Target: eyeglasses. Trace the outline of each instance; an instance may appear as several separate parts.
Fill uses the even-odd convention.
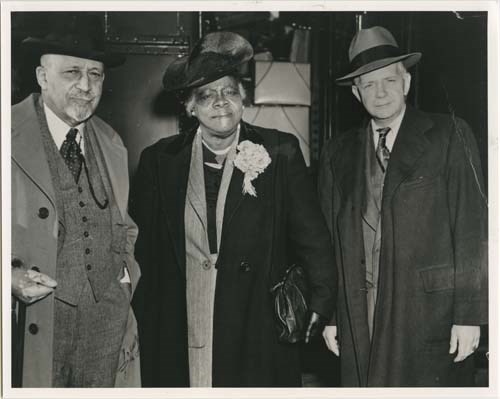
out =
[[[224,87],[219,90],[209,89],[203,90],[195,94],[195,99],[198,104],[205,106],[211,104],[219,98],[233,100],[231,99],[236,99],[242,97],[238,89],[239,88],[231,87]]]

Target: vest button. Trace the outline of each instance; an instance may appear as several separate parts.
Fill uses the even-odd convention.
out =
[[[82,201],[80,201],[79,204],[80,207],[84,207],[85,205],[86,204]]]
[[[92,270],[92,267],[89,263],[88,265],[87,263],[86,268],[88,271]]]
[[[87,231],[84,232],[84,237],[89,237],[89,232]]]
[[[28,328],[29,332],[34,335],[36,335],[38,333],[39,329],[37,325],[38,324],[32,323],[31,323]]]
[[[241,262],[240,266],[240,270],[243,272],[249,272],[251,269],[251,267],[249,263],[245,261]]]
[[[49,215],[49,210],[47,208],[43,207],[42,207],[38,210],[38,214],[39,218],[44,219],[46,219]]]
[[[202,268],[206,270],[209,270],[211,266],[210,262],[207,260],[206,260],[202,262]]]
[[[78,187],[78,192],[81,193],[83,192],[83,190],[81,186]]]
[[[88,220],[89,219],[85,216],[83,216],[82,219],[83,222],[87,222]]]
[[[88,248],[85,249],[85,254],[88,254],[86,255],[90,254],[91,250]]]

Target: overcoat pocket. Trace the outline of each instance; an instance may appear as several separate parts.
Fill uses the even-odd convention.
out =
[[[443,264],[439,265],[436,265],[420,270],[420,275],[422,279],[424,290],[429,293],[447,290],[450,290],[454,288],[454,267],[450,264]]]

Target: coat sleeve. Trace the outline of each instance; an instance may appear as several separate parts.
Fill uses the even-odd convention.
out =
[[[318,174],[318,193],[320,204],[330,235],[331,242],[333,246],[334,225],[333,227],[334,213],[334,199],[333,195],[334,185],[334,180],[331,168],[331,154],[330,147],[332,143],[330,142],[325,145],[321,155]],[[336,312],[334,311],[329,318],[329,325],[336,325]]]
[[[293,136],[288,151],[287,167],[288,179],[287,188],[288,192],[287,211],[289,238],[294,248],[294,252],[298,260],[307,270],[311,286],[311,310],[329,319],[333,313],[336,299],[337,276],[333,261],[333,252],[327,227],[322,214],[317,196],[306,167],[297,139]]]
[[[318,173],[318,192],[321,208],[330,233],[333,242],[333,240],[333,199],[333,188],[334,183],[333,178],[333,174],[330,165],[331,159],[328,142],[323,150],[321,155]]]
[[[156,189],[153,176],[151,164],[152,160],[150,149],[145,149],[141,155],[138,167],[134,177],[131,189],[129,204],[131,218],[136,222],[139,227],[139,233],[135,247],[135,256],[141,267],[142,277],[134,297],[133,305],[138,319],[142,316],[145,303],[146,292],[144,292],[144,287],[148,286],[148,282],[151,272],[147,269],[151,268],[151,242],[150,238],[152,233],[155,208],[154,203],[156,200]]]
[[[487,300],[488,296],[487,277],[487,202],[478,150],[474,137],[470,128],[462,119],[453,120],[453,130],[450,141],[448,160],[447,182],[448,192],[448,202],[453,240],[455,273],[454,325],[475,325],[486,324],[488,320]]]
[[[134,253],[134,248],[135,244],[138,234],[138,228],[137,226],[128,213],[127,213],[125,221],[127,228],[127,236],[126,249],[125,254],[126,258],[125,262],[129,273],[132,289],[132,293],[134,293],[141,275],[140,267],[135,258]]]

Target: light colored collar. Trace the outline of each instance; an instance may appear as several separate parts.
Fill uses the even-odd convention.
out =
[[[225,148],[220,150],[213,149],[203,138],[202,136],[201,127],[198,127],[197,134],[200,135],[202,143],[205,146],[212,152],[216,155],[218,156],[222,156],[223,158],[228,154],[232,147],[235,141],[235,140],[239,140],[240,130],[240,125],[238,125],[236,133],[234,136],[234,140]],[[223,165],[224,164],[205,162],[206,165],[213,167],[217,169],[222,169]]]
[[[201,126],[198,127],[197,132],[202,138],[202,143],[211,151],[217,155],[221,155],[226,154],[228,153],[235,140],[238,140],[240,132],[240,123],[237,127],[237,130],[234,135],[234,140],[227,147],[221,150],[216,150],[211,147],[203,138],[201,130]]]
[[[44,111],[46,116],[48,128],[58,149],[60,149],[65,139],[68,132],[72,127],[70,126],[62,120],[43,102]],[[79,131],[76,137],[77,142],[79,142],[82,153],[85,154],[84,142],[83,137],[84,128],[85,124],[82,123],[74,127]]]
[[[395,120],[390,123],[387,127],[391,128],[390,132],[386,135],[386,145],[390,152],[392,149],[400,128],[406,109],[406,105],[404,105],[402,111]],[[373,119],[371,121],[371,125],[373,133],[373,138],[375,149],[378,142],[378,134],[377,129],[384,128],[381,126]]]

